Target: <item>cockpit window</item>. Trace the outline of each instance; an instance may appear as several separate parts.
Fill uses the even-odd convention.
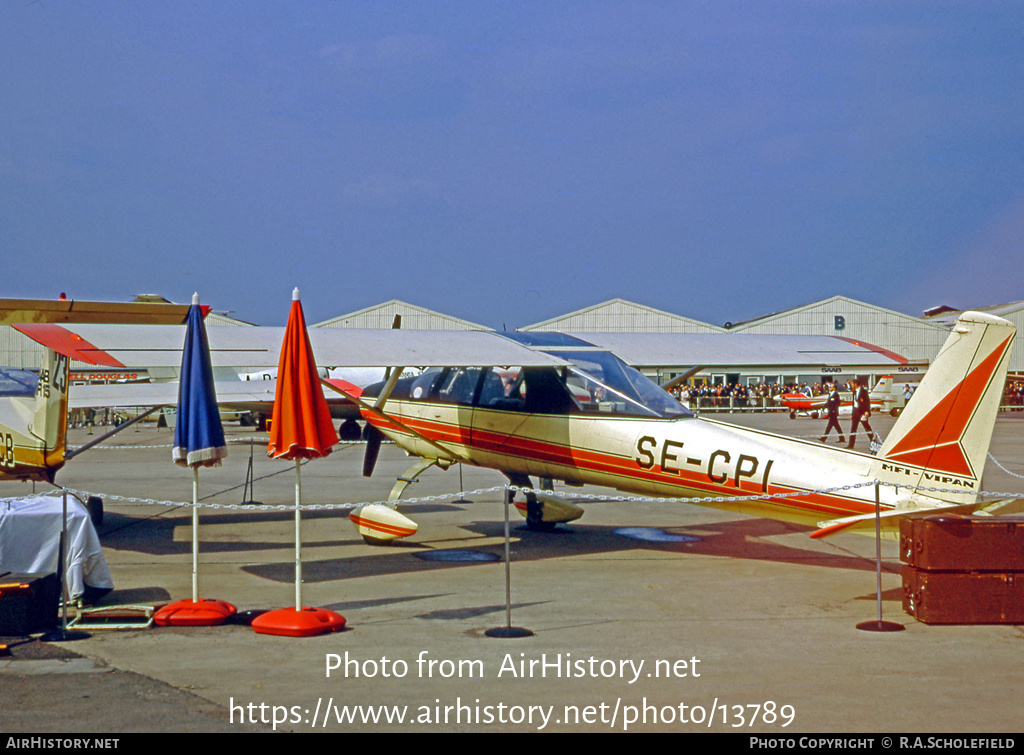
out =
[[[583,402],[583,409],[590,411],[598,411],[639,416],[676,417],[693,416],[690,412],[666,392],[637,370],[626,364],[609,352],[589,351],[547,352],[574,364],[567,382],[573,390],[574,396],[578,396],[581,389],[585,391],[590,400]]]
[[[436,393],[435,399],[447,403],[466,405],[471,405],[478,385],[482,369],[477,366],[472,368],[455,368],[448,370],[439,382],[435,384],[434,389]]]
[[[409,390],[409,395],[414,399],[426,399],[432,395],[435,391],[437,386],[448,371],[443,371],[439,368],[430,368],[421,375],[413,380]]]
[[[690,412],[640,372],[626,364],[609,352],[588,349],[547,352],[572,364],[564,367],[455,368],[431,369],[407,383],[409,398],[508,411],[549,414],[605,413],[639,417],[675,418],[693,416]],[[396,395],[404,395],[404,386],[396,387]]]

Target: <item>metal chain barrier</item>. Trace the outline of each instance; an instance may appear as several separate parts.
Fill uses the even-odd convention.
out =
[[[174,444],[141,444],[137,445],[131,444],[121,444],[105,443],[93,447],[89,450],[116,450],[120,451],[168,448],[172,448]],[[365,444],[365,441],[361,440],[348,441],[340,440],[334,445],[339,446],[345,446]],[[228,439],[226,443],[236,445],[248,445],[248,440],[242,440]],[[69,447],[69,451],[78,450],[76,448]],[[394,443],[394,441],[383,441],[386,443]],[[266,439],[261,439],[261,442],[266,442]]]
[[[283,504],[225,504],[201,502],[197,504],[190,502],[136,498],[128,496],[108,495],[69,488],[64,488],[69,494],[79,497],[97,496],[106,501],[110,501],[177,508],[196,506],[200,508],[271,511],[294,511],[295,503]],[[509,486],[495,486],[493,487],[455,493],[441,494],[400,500],[401,505],[443,501],[470,495],[476,495],[503,490]],[[349,510],[364,505],[377,504],[386,506],[395,503],[384,500],[355,503],[325,504],[303,504],[299,507],[304,511],[331,510]],[[290,467],[283,471],[291,471]]]
[[[1017,474],[1009,470],[994,457],[990,451],[988,454],[988,458],[992,460],[1002,471],[1008,474],[1013,477],[1020,479],[1024,479],[1024,475]]]
[[[821,495],[879,485],[897,488],[912,488],[908,485],[879,481],[869,481],[861,483],[808,491],[755,495],[694,497],[679,497],[667,496],[655,497],[620,495],[580,494],[571,496],[576,500],[615,502],[650,502],[659,503],[678,502],[696,504],[788,499],[814,495]],[[362,505],[412,505],[431,502],[439,502],[501,491],[526,494],[543,494],[549,491],[511,485],[503,485],[465,491],[389,501],[383,500],[354,503],[328,504],[303,504],[299,507],[304,511],[331,510],[350,510]],[[107,495],[67,488],[67,492],[78,497],[100,496],[103,500],[177,508],[197,506],[202,508],[242,510],[294,511],[295,504],[223,504],[202,502],[195,504],[188,502],[137,498],[125,496]],[[999,498],[1023,498],[1024,493],[979,491],[977,496]],[[925,492],[964,495],[962,490],[927,487],[913,487],[914,492]]]

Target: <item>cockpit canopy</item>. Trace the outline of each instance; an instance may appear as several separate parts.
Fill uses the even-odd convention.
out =
[[[542,350],[569,363],[563,367],[473,367],[433,368],[414,378],[402,379],[395,387],[393,397],[529,413],[560,414],[578,414],[599,413],[648,418],[677,418],[693,416],[690,412],[656,384],[609,352],[593,348],[579,349],[563,341],[559,343],[544,343]],[[368,396],[377,392],[368,388]]]

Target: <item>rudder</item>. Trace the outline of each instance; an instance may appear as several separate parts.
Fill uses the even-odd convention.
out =
[[[871,473],[879,480],[914,487],[938,488],[954,492],[922,491],[921,496],[956,503],[970,503],[976,500],[998,409],[1016,330],[1013,324],[1001,318],[978,312],[965,312],[960,316],[949,337],[880,449]]]
[[[33,418],[29,429],[31,434],[42,442],[45,467],[50,471],[50,477],[65,461],[68,403],[69,361],[67,357],[47,348],[37,386]]]

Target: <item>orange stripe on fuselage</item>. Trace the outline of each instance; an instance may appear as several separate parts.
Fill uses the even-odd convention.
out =
[[[426,437],[439,442],[456,442],[470,449],[518,459],[559,465],[568,469],[607,475],[620,479],[621,484],[595,482],[648,495],[663,495],[683,497],[696,497],[711,494],[732,497],[748,493],[752,496],[767,494],[804,494],[802,489],[769,484],[767,490],[762,490],[759,481],[740,480],[738,488],[735,483],[723,484],[712,481],[704,474],[681,468],[666,473],[658,464],[647,470],[638,466],[635,458],[476,428],[471,431],[463,425],[412,417],[400,417],[403,423]],[[792,499],[774,499],[770,505],[794,509],[809,516],[828,516],[862,514],[874,511],[874,503],[840,495],[806,494]],[[669,487],[668,491],[652,492],[650,483]],[[396,428],[392,431],[407,437],[413,437]],[[385,430],[375,416],[373,422]]]

